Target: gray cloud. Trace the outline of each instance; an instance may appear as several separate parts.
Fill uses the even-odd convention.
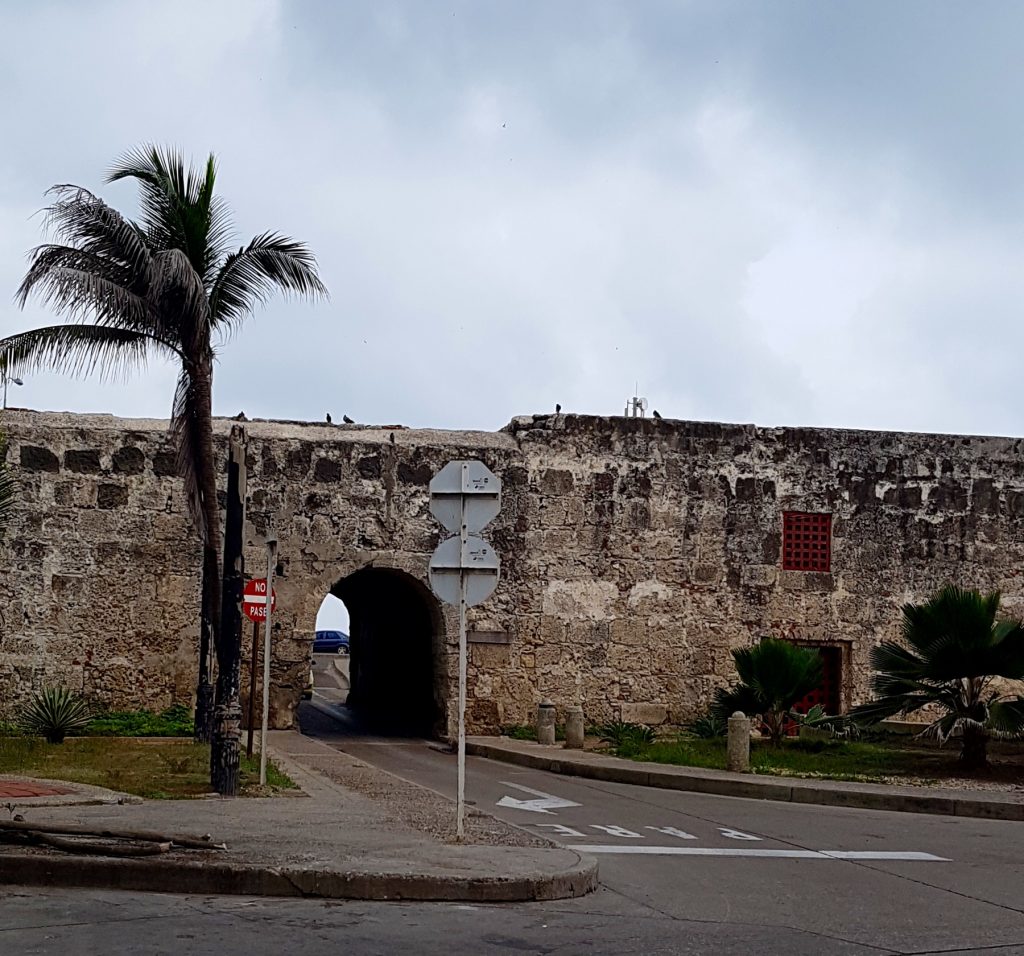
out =
[[[494,429],[516,414],[554,409],[619,414],[636,381],[664,416],[788,423],[1019,433],[1021,389],[1014,374],[1021,280],[1021,69],[1012,49],[1024,15],[1017,4],[889,3],[375,3],[200,2],[23,5],[0,0],[0,118],[9,144],[0,161],[0,286],[13,293],[40,228],[31,215],[52,182],[73,181],[99,188],[104,168],[123,149],[146,140],[176,143],[196,156],[214,148],[242,236],[271,226],[311,242],[333,295],[326,306],[274,302],[222,350],[215,403],[218,413],[312,418],[347,413],[361,421]],[[35,375],[19,393],[25,404],[163,415],[170,404],[172,371],[157,367],[146,378],[107,387]],[[3,333],[51,319],[35,307],[22,316],[12,309],[0,314]],[[101,189],[111,202],[131,210],[133,192],[122,184]]]

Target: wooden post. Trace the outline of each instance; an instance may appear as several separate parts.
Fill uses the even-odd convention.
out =
[[[238,791],[241,726],[241,709],[239,700],[242,605],[244,578],[243,548],[246,492],[247,488],[245,431],[240,425],[232,426],[229,447],[223,564],[223,583],[220,642],[216,649],[218,666],[214,715],[214,727],[211,751],[211,787],[223,796],[236,796]]]
[[[255,703],[257,684],[258,653],[259,643],[259,621],[253,621],[253,628],[252,647],[250,669],[249,705],[248,709],[246,754],[247,758],[251,758],[253,753],[255,713]]]

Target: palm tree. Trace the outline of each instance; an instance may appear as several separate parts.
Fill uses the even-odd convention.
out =
[[[37,247],[16,297],[22,308],[33,294],[68,321],[0,339],[0,366],[10,373],[44,367],[73,374],[111,376],[140,367],[152,353],[181,366],[172,406],[170,429],[191,515],[203,541],[200,684],[196,726],[209,725],[209,707],[208,650],[211,639],[220,661],[233,636],[220,634],[220,522],[212,427],[213,369],[218,347],[274,290],[310,297],[327,295],[312,253],[305,244],[269,231],[232,250],[232,229],[228,207],[215,195],[216,163],[212,153],[204,165],[193,167],[174,149],[146,146],[129,152],[112,167],[105,181],[134,180],[139,187],[140,217],[136,222],[125,217],[87,189],[71,185],[53,186],[45,221],[55,241]]]
[[[985,594],[948,585],[929,601],[921,605],[907,604],[902,608],[902,643],[887,641],[873,649],[870,660],[875,671],[871,684],[877,699],[854,709],[850,718],[871,723],[900,714],[909,714],[931,705],[945,712],[925,729],[942,741],[958,730],[962,731],[961,763],[970,770],[987,767],[987,743],[992,735],[1016,735],[1024,731],[1024,696],[1001,694],[994,684],[995,678],[1024,679],[1024,624],[1014,619],[998,619],[1000,592]]]
[[[711,712],[720,718],[726,718],[736,711],[742,711],[745,715],[759,717],[773,744],[781,744],[786,718],[794,704],[821,684],[823,673],[822,657],[816,650],[799,647],[781,639],[767,638],[752,647],[732,651],[740,682],[727,689],[717,689]]]

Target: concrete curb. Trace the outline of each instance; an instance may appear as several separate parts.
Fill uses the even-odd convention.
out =
[[[669,768],[663,765],[629,761],[619,758],[602,756],[597,760],[587,761],[561,751],[560,755],[526,751],[479,740],[467,741],[467,753],[538,770],[596,780],[716,795],[838,807],[932,814],[1024,822],[1024,801],[969,797],[958,791],[927,793],[888,792],[865,785],[847,784],[836,781],[827,786],[818,781],[791,780],[786,778],[733,775],[715,771],[687,772],[685,768]]]
[[[38,797],[16,797],[4,798],[4,802],[10,802],[19,809],[42,807],[116,805],[138,805],[144,802],[141,797],[97,786],[71,781],[40,777],[29,774],[0,774],[0,781],[8,782],[17,782],[24,781],[71,790],[72,793]]]
[[[102,858],[58,857],[47,854],[0,853],[0,884],[111,889],[186,894],[297,897],[384,901],[519,902],[563,899],[581,896],[597,888],[597,864],[595,859],[576,853],[576,864],[555,873],[539,873],[514,878],[466,876],[452,874],[367,872],[358,870],[338,871],[182,860],[129,860]]]

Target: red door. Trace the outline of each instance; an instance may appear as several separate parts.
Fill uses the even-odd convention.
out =
[[[841,673],[842,651],[840,647],[830,646],[820,646],[814,649],[818,650],[822,658],[823,674],[821,684],[794,705],[793,710],[798,713],[805,714],[816,705],[820,704],[828,715],[839,715],[841,707]],[[792,735],[797,733],[797,725],[793,722],[787,730]]]

